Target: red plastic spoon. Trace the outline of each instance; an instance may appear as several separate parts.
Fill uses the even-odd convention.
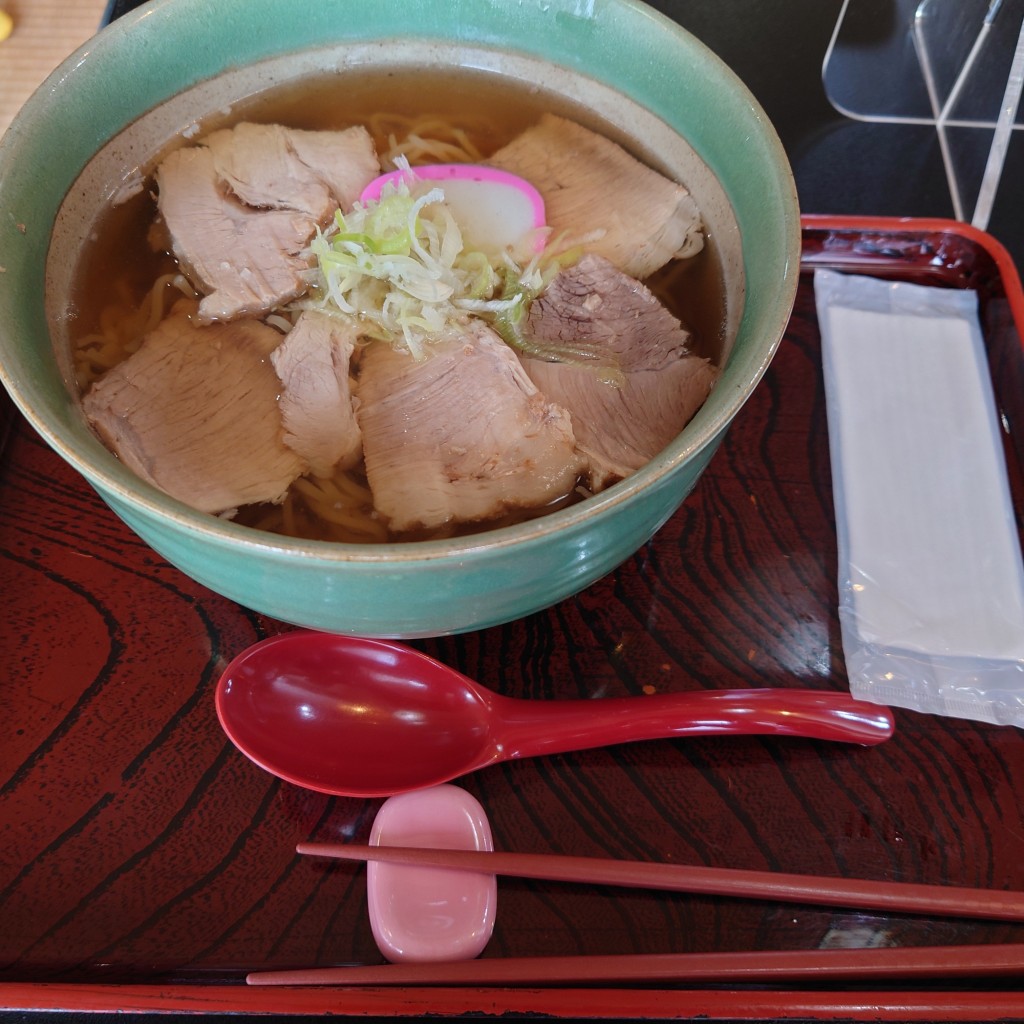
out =
[[[671,693],[653,696],[559,701],[533,701],[500,696],[412,648],[393,642],[297,631],[254,644],[229,664],[217,685],[216,704],[219,720],[232,742],[251,760],[278,777],[307,788],[334,795],[380,797],[435,785],[502,761],[641,740],[701,735],[774,734],[874,745],[890,737],[894,726],[890,710],[834,692],[769,688]]]

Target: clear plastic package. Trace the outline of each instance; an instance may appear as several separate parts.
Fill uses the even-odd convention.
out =
[[[815,274],[815,294],[821,334],[839,558],[839,617],[851,692],[860,699],[932,713],[1024,727],[1024,570],[975,293],[820,271]]]

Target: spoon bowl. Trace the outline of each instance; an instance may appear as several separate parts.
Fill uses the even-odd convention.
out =
[[[418,651],[395,642],[296,630],[255,644],[229,663],[216,689],[216,712],[229,739],[254,763],[286,781],[335,796],[382,797],[436,785],[499,762],[640,740],[703,735],[774,734],[873,745],[891,737],[894,725],[890,710],[829,691],[769,688],[687,692],[591,700],[534,701],[501,696]]]

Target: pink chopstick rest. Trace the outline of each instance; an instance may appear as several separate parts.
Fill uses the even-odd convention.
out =
[[[367,866],[368,909],[373,936],[380,951],[390,962],[440,962],[473,959],[484,950],[494,929],[497,897],[496,875],[430,867],[414,867],[371,862]],[[442,849],[494,850],[489,822],[480,803],[465,790],[447,783],[387,798],[377,814],[370,835],[370,845],[421,846]]]

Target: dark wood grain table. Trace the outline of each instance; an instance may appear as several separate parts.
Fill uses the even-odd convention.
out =
[[[6,675],[0,697],[5,733],[0,759],[0,1004],[14,1007],[387,1013],[544,1012],[564,1016],[644,1016],[857,1015],[868,991],[775,989],[455,990],[252,990],[243,985],[245,970],[381,960],[368,926],[363,869],[296,857],[293,844],[304,839],[365,841],[379,802],[327,797],[280,782],[247,761],[225,739],[214,714],[212,691],[224,663],[255,640],[290,628],[210,593],[156,557],[26,425],[14,419],[0,461],[0,648]],[[498,848],[1024,890],[1024,737],[1015,729],[898,711],[896,737],[874,749],[781,738],[694,739],[635,744],[494,766],[460,782],[487,808]],[[417,645],[503,694],[541,699],[748,686],[847,688],[837,617],[836,552],[819,342],[808,276],[780,352],[692,495],[656,537],[616,571],[570,601],[506,626]],[[993,943],[1024,940],[1022,926],[502,879],[496,932],[485,956]],[[827,223],[805,229],[805,261],[979,291],[1006,434],[1016,508],[1024,507],[1020,422],[1024,409],[1024,361],[1003,274],[989,247],[951,224]],[[872,993],[872,1007],[963,1003],[985,1017],[1024,1003],[1024,989],[1015,980]]]
[[[278,782],[238,755],[217,726],[211,693],[224,664],[251,642],[290,628],[218,597],[184,577],[137,540],[0,398],[0,666],[0,1000],[0,1020],[77,1022],[123,1011],[388,1017],[511,1015],[636,1019],[1024,1020],[1021,980],[913,986],[579,989],[252,990],[241,984],[246,969],[379,960],[366,917],[363,870],[294,857],[296,840],[364,840],[379,802],[331,799]],[[1024,890],[1024,738],[1018,730],[897,710],[897,736],[872,750],[797,740],[743,738],[645,743],[498,766],[461,781],[487,808],[498,847]],[[500,628],[416,644],[503,694],[541,699],[741,686],[847,687],[837,620],[836,548],[818,334],[809,277],[805,277],[781,351],[692,495],[657,537],[606,579],[555,608]],[[980,291],[1018,519],[1024,506],[1024,384],[1019,297],[987,241],[934,218],[951,215],[933,133],[851,123],[831,108],[821,88],[821,62],[842,0],[663,0],[654,4],[704,39],[744,78],[777,126],[793,163],[803,209],[831,216],[805,229],[805,265],[826,265]],[[1020,926],[501,879],[497,928],[487,956],[1021,942]],[[990,228],[1012,256],[1024,259],[1023,205],[1003,200]],[[1007,173],[1020,173],[1024,148],[1015,137]]]

